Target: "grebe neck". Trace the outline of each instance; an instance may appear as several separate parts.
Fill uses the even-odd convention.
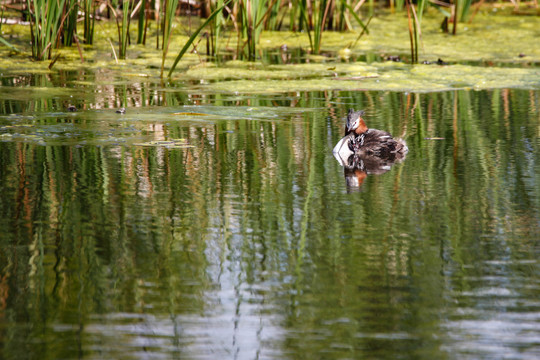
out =
[[[355,133],[358,135],[360,135],[368,131],[368,128],[365,123],[363,119],[361,117],[359,123],[359,124],[357,128],[355,129]]]

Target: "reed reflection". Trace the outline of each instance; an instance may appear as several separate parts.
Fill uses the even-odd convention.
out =
[[[190,358],[207,351],[222,359],[233,353],[239,358],[315,357],[327,350],[330,358],[352,357],[373,356],[371,349],[378,348],[380,357],[395,357],[404,352],[421,350],[428,358],[443,358],[462,345],[451,336],[469,339],[466,346],[480,345],[487,320],[521,331],[538,328],[533,318],[538,306],[521,306],[538,298],[537,273],[540,198],[537,150],[539,92],[508,91],[419,94],[356,92],[301,94],[295,97],[247,97],[233,104],[232,98],[199,97],[200,105],[180,115],[172,108],[130,109],[122,118],[113,111],[79,111],[70,115],[0,117],[0,246],[0,339],[5,343],[0,358],[22,358],[46,353],[42,358],[80,358],[99,349],[102,358],[131,358],[139,356]],[[360,194],[343,195],[340,168],[328,151],[342,136],[341,117],[352,104],[365,104],[376,126],[396,134],[405,134],[412,149],[404,166],[392,167],[405,159],[368,157],[356,153],[339,159],[349,188],[366,190]],[[510,349],[521,349],[501,333],[489,331],[488,337]],[[71,133],[81,134],[72,141],[52,132],[62,120]],[[189,147],[142,146],[181,138]],[[477,357],[497,357],[488,349],[482,348]],[[10,113],[15,102],[0,101]],[[88,103],[91,110],[108,103]],[[97,141],[109,137],[126,142]],[[496,313],[505,314],[506,318],[493,318]],[[68,345],[61,349],[56,345],[61,341]],[[522,322],[524,313],[533,320]]]

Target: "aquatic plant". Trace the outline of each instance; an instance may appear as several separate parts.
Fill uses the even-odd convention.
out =
[[[402,11],[405,3],[405,0],[390,0],[390,8],[392,12],[396,11]]]
[[[162,58],[161,73],[161,77],[163,77],[164,65],[169,46],[170,42],[170,35],[175,12],[178,4],[178,0],[165,0],[164,15],[162,29],[163,33],[162,40]]]
[[[312,53],[317,54],[321,51],[320,50],[322,35],[331,3],[331,0],[307,0],[303,1],[299,1],[300,11],[301,17],[309,38],[310,46]]]
[[[64,6],[63,19],[62,18],[63,23],[61,27],[61,34],[62,44],[65,46],[71,46],[76,35],[76,31],[78,8],[78,0],[67,0]]]
[[[238,43],[242,43],[239,49],[240,54],[244,53],[249,61],[253,61],[255,59],[257,43],[259,43],[260,34],[263,29],[263,21],[268,13],[266,10],[266,0],[238,0],[238,5],[239,13],[237,17],[237,28],[240,29],[238,36],[244,41]],[[242,50],[247,47],[246,53]]]
[[[168,75],[170,78],[178,63],[197,37],[202,30],[216,17],[231,0],[229,1],[213,11],[207,19],[195,30],[177,56],[170,69]],[[163,70],[162,73],[163,76]]]
[[[226,20],[221,11],[219,11],[210,23],[209,27],[210,33],[207,39],[207,55],[216,56],[218,55],[222,30]],[[221,7],[225,8],[225,4],[224,0],[216,0],[210,8],[212,12]]]
[[[83,0],[84,18],[84,25],[83,23],[84,31],[84,42],[87,44],[93,44],[94,35],[95,17],[96,11],[95,0]]]
[[[17,52],[19,52],[19,50],[9,42],[1,35],[2,33],[2,26],[4,15],[4,9],[2,6],[2,11],[0,14],[0,43],[1,43],[8,47]]]
[[[360,38],[365,34],[369,34],[368,26],[371,21],[373,17],[373,15],[371,15],[366,23],[364,23],[356,13],[355,9],[351,6],[345,2],[343,2],[345,6],[350,12],[350,13],[357,22],[362,28],[362,30],[359,34],[359,35],[355,41],[350,47],[354,47],[357,43]],[[359,6],[363,4],[361,1],[358,2]]]
[[[148,13],[150,2],[146,0],[142,0],[136,5],[138,6],[134,9],[134,13],[138,9],[139,13],[138,18],[138,29],[137,44],[146,44],[146,36],[148,25],[148,21],[149,17]]]
[[[460,20],[463,21],[467,20],[469,16],[470,8],[472,4],[472,0],[458,0],[460,3],[461,7]]]
[[[199,16],[203,19],[207,14],[211,14],[221,8],[222,12],[217,12],[209,23],[205,25],[205,34],[207,54],[213,56],[218,54],[225,31],[235,34],[238,38],[237,44],[236,57],[252,61],[257,57],[260,35],[263,30],[280,30],[287,25],[289,30],[306,33],[308,37],[310,52],[314,54],[320,53],[323,40],[323,32],[328,30],[339,31],[352,30],[355,21],[362,29],[360,34],[367,33],[367,26],[361,19],[367,13],[373,13],[376,2],[372,0],[302,0],[231,0],[224,6],[226,0],[202,0]],[[155,32],[156,48],[162,50],[163,64],[168,51],[172,27],[179,5],[179,0],[108,0],[104,3],[93,0],[14,0],[26,4],[28,11],[21,11],[23,18],[29,16],[33,58],[38,60],[51,59],[51,51],[59,46],[71,46],[74,41],[78,44],[77,31],[77,15],[82,12],[84,23],[84,43],[93,45],[96,15],[115,18],[118,29],[118,58],[125,58],[130,39],[129,35],[130,21],[132,17],[137,19],[137,44],[145,44],[151,15],[155,18],[159,31]],[[428,5],[438,8],[445,18],[443,30],[448,32],[448,27],[452,26],[451,33],[457,33],[457,23],[466,21],[474,16],[471,12],[472,0],[455,0],[452,4],[436,0],[390,0],[388,5],[392,12],[406,10],[409,21],[408,25],[411,47],[411,62],[417,62],[421,41],[421,29],[422,15]],[[10,46],[6,39],[0,37],[0,43]],[[368,6],[362,17],[360,10],[362,6]],[[194,39],[188,46],[194,46]],[[484,0],[479,0],[477,4],[482,4]],[[188,18],[189,26],[192,18]]]
[[[119,52],[118,57],[125,60],[127,51],[127,46],[130,41],[129,37],[130,17],[131,12],[132,8],[132,2],[129,0],[122,0],[122,12],[116,11],[114,6],[110,3],[107,4],[113,13],[116,21],[118,33],[119,47]]]
[[[417,0],[417,5],[418,9],[416,11],[414,5],[410,0],[406,0],[406,4],[408,19],[408,27],[410,39],[411,49],[411,63],[418,63],[418,56],[419,48],[421,45],[421,24],[422,16],[425,8],[426,0]]]
[[[360,0],[353,6],[346,1],[348,0],[342,0],[337,3],[331,0],[308,0],[304,1],[299,1],[299,11],[301,18],[300,28],[305,28],[309,39],[311,52],[315,54],[319,54],[321,49],[323,31],[332,29],[342,31],[353,28],[349,18],[351,15],[363,29],[361,33],[367,32],[367,27],[357,14],[364,1]]]
[[[1,43],[15,51],[18,51],[18,49],[6,40],[0,35],[0,43]]]
[[[65,0],[50,1],[44,0],[27,0],[27,6],[29,14],[32,51],[32,57],[37,60],[51,59],[52,48],[56,48],[63,23],[63,15],[66,3]]]

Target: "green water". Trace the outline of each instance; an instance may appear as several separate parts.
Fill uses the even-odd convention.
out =
[[[103,85],[95,72],[2,76],[0,115],[0,357],[7,359],[106,359],[163,358],[194,359],[337,359],[352,358],[423,359],[537,358],[540,354],[540,164],[537,158],[540,147],[540,91],[532,89],[461,90],[420,93],[381,91],[303,91],[251,94],[239,87],[236,92],[213,92],[188,82],[165,86],[144,78],[111,78]],[[330,152],[343,133],[343,117],[350,107],[365,109],[368,126],[386,130],[407,140],[410,151],[406,159],[381,175],[367,175],[356,187],[346,183],[343,169]],[[128,109],[124,115],[114,112],[123,105]],[[68,105],[77,106],[78,112],[67,112]]]

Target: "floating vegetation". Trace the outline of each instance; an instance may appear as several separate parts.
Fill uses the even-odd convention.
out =
[[[171,139],[169,140],[157,140],[141,143],[136,143],[132,144],[135,146],[152,147],[159,147],[171,149],[178,149],[191,148],[195,146],[188,144],[186,139]]]
[[[30,114],[12,114],[0,116],[0,142],[24,142],[42,145],[75,145],[100,146],[117,145],[170,148],[171,149],[192,148],[193,136],[186,128],[207,128],[240,121],[246,126],[258,126],[257,123],[278,122],[293,115],[319,110],[281,106],[221,106],[213,104],[205,106],[193,105],[134,108],[124,114],[118,114],[115,109],[86,110],[82,109],[74,113],[62,112],[45,112],[35,111]],[[229,129],[225,132],[234,132],[238,129]]]
[[[333,70],[327,70],[328,65],[316,64],[286,65],[275,65],[259,69],[243,69],[227,67],[205,73],[200,69],[188,71],[184,76],[189,78],[203,77],[210,80],[220,80],[198,85],[199,88],[219,92],[248,93],[274,93],[296,91],[341,90],[381,90],[422,92],[467,89],[475,90],[512,87],[534,89],[540,88],[540,70],[536,68],[490,68],[468,65],[417,65],[413,66],[401,63],[386,62],[384,63],[373,63],[369,65],[337,63],[332,66]],[[237,75],[244,72],[243,80]]]
[[[140,140],[141,136],[141,131],[133,126],[116,126],[112,123],[101,123],[90,126],[84,123],[69,122],[57,123],[56,122],[66,120],[52,116],[49,112],[37,117],[30,119],[17,116],[14,122],[0,126],[0,142],[26,142],[41,145],[101,145],[125,143]],[[30,123],[18,123],[22,120],[32,121]],[[0,120],[10,119],[10,117],[2,117]]]
[[[174,113],[174,115],[191,116],[206,116],[210,114],[207,114],[203,113],[187,112],[176,112],[178,113]]]

